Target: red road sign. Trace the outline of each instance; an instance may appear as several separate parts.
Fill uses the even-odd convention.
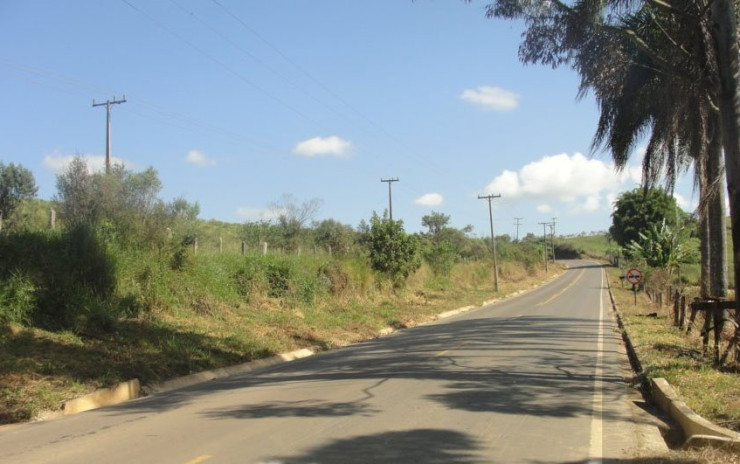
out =
[[[629,269],[626,275],[626,280],[630,283],[634,285],[638,284],[642,281],[643,277],[642,271],[636,268],[632,268],[630,269]]]

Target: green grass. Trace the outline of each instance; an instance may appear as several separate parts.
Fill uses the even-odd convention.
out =
[[[614,249],[615,245],[608,240],[606,234],[601,234],[597,235],[585,235],[560,239],[562,242],[572,244],[577,249],[588,256],[599,259],[604,259],[610,250]]]

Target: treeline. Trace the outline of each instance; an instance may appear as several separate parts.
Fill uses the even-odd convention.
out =
[[[18,165],[0,165],[2,186],[0,210],[5,223],[0,236],[0,322],[79,332],[111,330],[120,319],[144,317],[162,312],[193,311],[212,313],[224,305],[233,308],[257,307],[269,298],[285,304],[315,305],[329,298],[363,298],[376,291],[401,292],[410,277],[423,269],[429,286],[466,285],[454,277],[456,267],[467,264],[481,270],[468,274],[480,279],[492,278],[488,261],[491,256],[488,240],[471,236],[472,228],[451,228],[449,216],[435,211],[422,218],[423,233],[407,234],[402,223],[374,213],[356,228],[331,219],[314,221],[320,202],[316,200],[300,203],[286,195],[272,206],[275,220],[230,224],[198,220],[199,205],[180,198],[167,202],[160,198],[161,183],[154,168],[137,173],[116,165],[106,173],[95,173],[78,157],[57,178],[57,192],[51,203],[34,199],[36,188],[31,172]],[[501,262],[516,262],[524,273],[532,272],[544,258],[542,244],[533,237],[514,244],[507,236],[499,237],[498,250]],[[46,208],[56,211],[53,223]]]

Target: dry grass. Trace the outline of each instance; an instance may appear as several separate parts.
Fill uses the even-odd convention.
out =
[[[740,431],[740,376],[735,369],[718,369],[713,363],[711,352],[703,353],[699,331],[702,321],[697,320],[696,329],[689,335],[673,326],[672,308],[666,304],[662,307],[652,302],[642,293],[638,293],[636,306],[632,291],[622,286],[618,278],[619,270],[611,267],[608,274],[615,300],[628,326],[627,330],[640,360],[645,374],[649,378],[665,377],[690,408],[710,421],[736,431]],[[695,460],[676,462],[712,462],[735,463],[740,462],[740,456],[720,450],[702,450],[679,454],[684,458]]]

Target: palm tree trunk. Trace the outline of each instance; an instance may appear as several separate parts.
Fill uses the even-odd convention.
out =
[[[727,242],[725,230],[726,226],[725,213],[725,194],[722,179],[722,147],[718,134],[710,142],[707,164],[707,172],[710,184],[710,188],[707,206],[707,238],[709,242],[709,284],[708,289],[710,297],[723,298],[727,296],[728,279],[727,274],[727,259],[726,252]]]
[[[735,7],[733,0],[714,0],[711,9],[712,31],[715,41],[720,84],[719,100],[720,122],[725,162],[730,209],[732,233],[734,278],[736,298],[740,290],[740,132],[740,69]],[[736,331],[735,341],[737,349],[740,339],[740,331]],[[740,321],[740,309],[735,317]]]

